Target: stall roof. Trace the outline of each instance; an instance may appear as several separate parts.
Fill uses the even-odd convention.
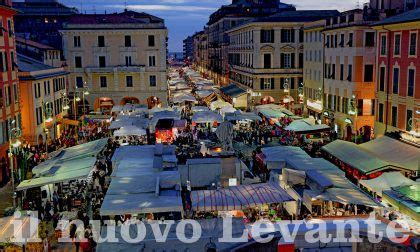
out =
[[[386,136],[384,136],[360,145],[359,147],[374,154],[378,157],[382,159],[391,163],[398,164],[398,166],[403,167],[406,169],[414,171],[420,171],[420,148]]]
[[[420,194],[420,182],[415,182],[411,185],[404,186],[393,188],[390,190],[383,191],[383,198],[390,203],[395,207],[399,209],[399,211],[412,217],[415,221],[420,221],[420,198],[419,200]]]
[[[238,110],[233,113],[226,113],[225,116],[225,120],[228,121],[241,121],[245,120],[252,121],[260,121],[262,120],[261,117],[252,112],[243,112],[239,110]]]
[[[47,175],[23,181],[17,186],[16,190],[20,191],[32,188],[39,187],[50,184],[58,183],[76,179],[87,178],[91,171],[96,161],[96,157],[86,157],[81,159],[75,160],[70,160],[61,164],[56,166],[52,166]]]
[[[247,93],[246,92],[244,89],[243,89],[234,84],[230,84],[230,85],[220,88],[220,91],[225,94],[233,98],[236,98],[241,96]]]
[[[314,199],[318,199],[326,201],[338,202],[344,204],[353,204],[362,206],[377,207],[381,207],[381,205],[364,193],[356,188],[352,189],[348,188],[340,188],[334,187],[325,190],[324,192],[313,190],[304,190]]]
[[[411,180],[402,175],[400,172],[387,172],[378,177],[374,179],[368,180],[360,180],[359,183],[370,190],[371,190],[377,194],[382,197],[382,192],[388,190],[389,190],[393,187],[396,187],[404,185],[410,185],[414,183],[415,182]]]
[[[274,104],[268,104],[264,105],[260,105],[255,108],[256,113],[260,113],[265,117],[270,119],[274,119],[286,117],[286,116],[289,117],[293,118],[295,116],[292,112],[281,106]]]
[[[344,175],[344,172],[342,171],[336,166],[330,162],[322,158],[312,158],[308,156],[307,158],[297,157],[291,156],[286,159],[287,167],[292,168],[296,170],[307,171],[313,170],[324,171],[328,171],[329,173],[338,174]]]
[[[322,150],[333,156],[337,158],[343,162],[357,169],[367,175],[376,172],[392,168],[396,169],[403,168],[395,164],[386,161],[380,158],[371,152],[361,148],[357,145],[353,143],[341,140],[337,140],[333,142],[322,147]]]
[[[98,140],[79,145],[61,150],[55,152],[51,154],[52,157],[44,162],[33,168],[32,171],[35,174],[39,174],[45,172],[49,170],[54,166],[61,166],[67,161],[72,161],[75,159],[81,159],[87,157],[97,157],[98,153],[102,151],[107,144],[109,138],[104,138]]]
[[[286,127],[285,130],[290,131],[292,131],[298,134],[305,134],[323,132],[328,131],[331,129],[328,125],[322,124],[318,125],[309,123],[308,120],[303,119],[301,120],[296,120]]]
[[[142,136],[146,135],[146,130],[143,129],[132,125],[128,126],[126,126],[122,127],[114,132],[114,136],[119,136],[117,137],[126,136]]]
[[[183,95],[178,95],[173,98],[173,103],[177,104],[185,102],[197,102],[196,98],[189,94],[181,94]]]
[[[258,184],[235,186],[217,190],[209,190],[193,191],[191,192],[192,204],[192,209],[195,211],[224,211],[248,209],[254,207],[265,204],[280,203],[293,200],[284,190],[275,184],[267,183],[261,183],[263,184]]]
[[[103,216],[131,214],[150,213],[177,212],[182,212],[183,210],[182,198],[179,191],[173,191],[176,196],[164,196],[156,195],[156,193],[127,194],[123,195],[115,195],[107,194],[104,199],[103,203],[100,210],[100,214]]]
[[[210,90],[199,90],[197,91],[196,92],[197,96],[201,99],[202,99],[211,95],[214,94],[214,91]]]
[[[195,113],[192,118],[192,121],[198,123],[212,123],[216,121],[219,123],[223,123],[223,119],[221,115],[210,111],[201,111]]]

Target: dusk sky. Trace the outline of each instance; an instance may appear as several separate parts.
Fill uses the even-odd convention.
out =
[[[136,11],[143,11],[165,19],[166,25],[169,30],[169,52],[182,52],[182,40],[196,31],[201,30],[208,20],[209,15],[216,10],[222,5],[230,4],[231,0],[138,0],[91,0],[87,1],[83,0],[58,0],[66,5],[76,7],[83,12],[92,13],[94,12],[99,13],[121,11],[122,11],[126,5],[128,9]],[[341,11],[357,7],[358,0],[282,0],[286,3],[296,4],[297,9],[337,9]],[[360,3],[366,2],[361,0]]]

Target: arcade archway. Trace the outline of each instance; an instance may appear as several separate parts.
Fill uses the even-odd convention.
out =
[[[112,98],[106,97],[100,97],[102,98],[97,98],[94,103],[94,107],[95,111],[108,112],[110,112],[112,108],[115,104],[115,103]]]
[[[125,97],[120,101],[120,105],[125,106],[123,105],[130,104],[140,104],[140,100],[138,98],[134,97]]]

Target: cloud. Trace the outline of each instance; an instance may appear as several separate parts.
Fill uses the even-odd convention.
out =
[[[117,8],[121,9],[126,7],[131,10],[137,11],[141,10],[142,11],[175,11],[186,12],[207,11],[212,11],[216,10],[216,8],[210,7],[197,6],[187,5],[179,5],[175,6],[171,5],[126,5],[128,6],[120,5],[107,5],[104,7],[109,8]]]

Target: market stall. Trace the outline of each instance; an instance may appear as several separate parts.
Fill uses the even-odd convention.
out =
[[[382,197],[382,192],[387,190],[391,190],[391,188],[405,185],[409,185],[413,184],[414,181],[407,178],[400,173],[402,172],[387,172],[374,179],[368,180],[360,180],[359,182],[361,186],[365,188],[379,196]]]
[[[197,212],[200,211],[204,212],[209,211],[222,211],[243,210],[273,203],[281,203],[293,200],[283,189],[273,184],[267,183],[261,183],[263,184],[258,184],[235,186],[217,190],[206,190],[192,191],[191,193],[192,209]]]

